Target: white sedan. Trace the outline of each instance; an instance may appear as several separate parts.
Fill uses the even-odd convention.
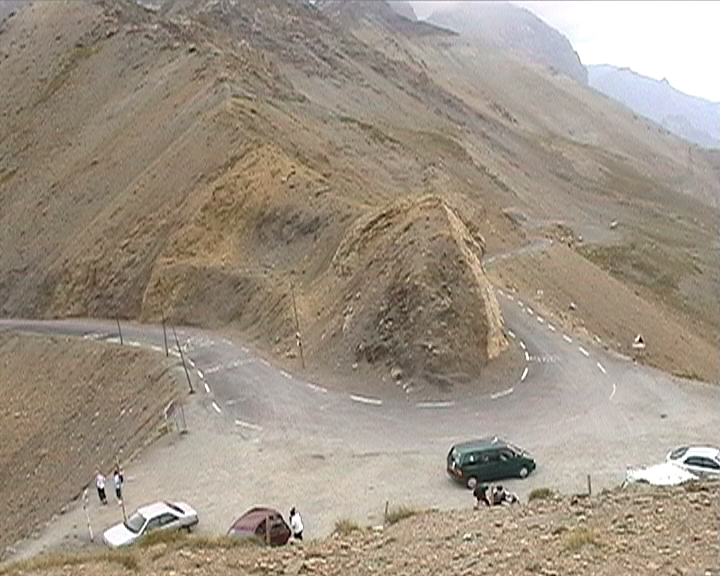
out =
[[[713,477],[720,478],[720,449],[715,447],[703,446],[683,446],[673,450],[668,453],[666,460],[698,476],[705,477]]]
[[[127,521],[116,525],[105,531],[103,535],[103,541],[113,549],[131,544],[143,536],[153,531],[178,529],[183,528],[189,530],[198,523],[197,512],[190,506],[183,502],[171,502],[163,501],[144,506],[139,508],[128,517]]]

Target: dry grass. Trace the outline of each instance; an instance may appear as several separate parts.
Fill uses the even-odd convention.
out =
[[[137,571],[139,567],[137,556],[132,550],[126,549],[122,550],[102,550],[90,552],[55,552],[44,554],[28,559],[10,563],[0,568],[0,575],[9,574],[17,574],[27,572],[41,572],[53,568],[105,563],[112,563],[120,565],[130,571]]]
[[[346,518],[336,520],[334,528],[334,533],[344,536],[346,536],[353,532],[359,531],[361,529],[359,525],[353,521]]]
[[[546,500],[552,498],[554,495],[554,491],[547,487],[534,488],[529,494],[528,499],[529,502],[535,500]]]
[[[566,551],[574,553],[579,551],[584,547],[589,545],[598,546],[600,545],[592,530],[585,528],[576,528],[569,533],[566,539],[564,548]]]
[[[417,514],[418,510],[414,508],[403,505],[400,505],[389,510],[385,517],[385,522],[388,526],[396,523],[400,521],[413,516]]]

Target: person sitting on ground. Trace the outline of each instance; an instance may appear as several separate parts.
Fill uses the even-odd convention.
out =
[[[299,540],[303,540],[303,525],[301,517],[299,513],[297,512],[294,506],[290,511],[289,518],[290,524],[290,528],[294,539]]]
[[[475,487],[473,491],[473,495],[476,500],[474,507],[475,509],[479,508],[481,501],[487,506],[491,506],[490,498],[489,500],[488,495],[488,486],[484,484],[478,483]]]

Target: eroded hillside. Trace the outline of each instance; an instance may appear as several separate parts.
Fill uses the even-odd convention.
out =
[[[425,24],[408,21],[380,3],[315,7],[289,0],[269,3],[185,0],[147,9],[130,2],[38,2],[19,10],[0,27],[0,77],[13,80],[0,83],[0,242],[0,299],[4,316],[86,315],[158,321],[162,314],[179,323],[242,328],[281,354],[293,354],[295,326],[289,285],[294,286],[305,351],[314,365],[334,367],[332,360],[387,374],[394,367],[422,376],[462,372],[474,377],[503,349],[502,322],[481,263],[483,256],[515,248],[530,240],[549,222],[563,221],[590,245],[659,243],[672,254],[667,263],[691,257],[693,264],[656,291],[653,281],[626,268],[610,267],[593,249],[582,253],[605,274],[614,274],[654,305],[663,306],[674,322],[706,339],[718,324],[718,306],[708,291],[718,276],[712,239],[718,234],[714,208],[720,189],[710,157],[695,155],[688,169],[684,144],[582,86],[522,64]],[[606,229],[612,219],[623,225],[611,234]]]

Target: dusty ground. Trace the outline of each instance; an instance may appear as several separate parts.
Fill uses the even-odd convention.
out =
[[[400,20],[374,2],[361,9],[320,12],[295,1],[215,3],[182,0],[155,12],[128,2],[38,2],[0,25],[0,76],[13,80],[0,83],[0,243],[0,299],[4,316],[120,316],[157,322],[163,314],[177,323],[238,328],[281,357],[295,350],[295,322],[289,283],[294,282],[299,319],[308,359],[331,372],[338,357],[367,377],[396,368],[444,377],[465,372],[478,378],[495,340],[492,305],[457,245],[444,242],[451,230],[444,210],[409,210],[404,245],[394,246],[395,227],[358,233],[367,219],[430,194],[442,200],[490,255],[522,245],[533,232],[526,221],[562,221],[586,240],[582,254],[604,271],[594,275],[596,293],[605,293],[622,281],[659,315],[669,308],[695,338],[717,332],[720,324],[717,299],[717,158],[699,151],[688,161],[686,145],[590,90],[429,27]],[[412,345],[393,345],[378,326],[392,302],[394,327],[402,310],[402,278],[397,262],[405,257],[403,273],[422,281],[433,304],[415,310],[417,318],[403,329]],[[375,247],[353,279],[338,282],[335,264],[348,239]],[[364,320],[346,322],[350,296],[360,291]],[[585,262],[569,257],[562,265],[571,277],[582,278]],[[674,323],[658,323],[653,329],[671,331],[651,337],[672,342]],[[327,336],[328,317],[345,326],[345,335]],[[684,373],[706,377],[705,365],[680,366]],[[623,322],[627,310],[609,306],[615,325]],[[652,360],[667,370],[678,368],[661,354]],[[386,296],[371,297],[364,287],[384,287]],[[600,234],[614,220],[621,222],[614,235]],[[421,332],[428,326],[442,327],[431,335]],[[461,307],[475,318],[453,312]]]
[[[717,483],[670,489],[636,488],[593,496],[540,500],[514,507],[448,512],[421,512],[380,530],[364,529],[281,549],[270,550],[251,546],[233,547],[222,541],[186,537],[152,544],[115,554],[75,555],[50,555],[3,569],[5,574],[34,574],[125,575],[130,570],[138,574],[178,573],[195,575],[210,574],[358,574],[531,574],[554,575],[677,574],[715,576],[720,572],[720,551]]]
[[[117,455],[122,462],[140,448],[157,429],[165,405],[175,394],[175,380],[171,361],[165,361],[164,355],[133,348],[72,339],[3,333],[0,337],[0,496],[3,512],[0,516],[0,551],[30,535],[54,516],[63,512],[69,502],[80,494],[84,485],[91,483],[91,497],[96,499],[93,480],[97,467],[109,475]],[[111,489],[108,483],[108,496],[112,502]]]

